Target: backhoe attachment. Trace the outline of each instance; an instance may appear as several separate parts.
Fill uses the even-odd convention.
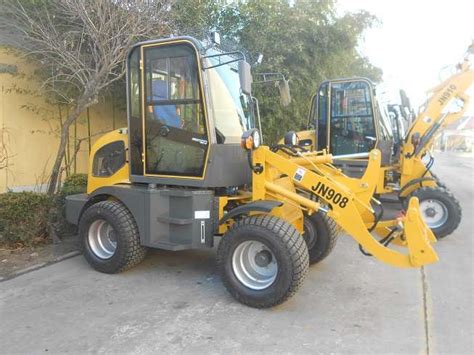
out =
[[[252,200],[278,200],[297,209],[306,211],[309,215],[317,211],[321,211],[330,217],[368,253],[385,263],[399,267],[418,267],[435,262],[439,259],[430,244],[436,241],[433,235],[420,216],[418,198],[411,198],[406,215],[390,221],[378,221],[379,217],[372,208],[373,194],[379,178],[381,155],[378,150],[373,150],[370,154],[368,167],[362,179],[348,178],[332,165],[332,155],[313,152],[299,152],[293,156],[270,151],[268,147],[261,146],[252,152],[253,183]],[[285,214],[291,215],[288,208],[282,212],[283,206],[275,209],[275,213],[285,219],[292,221]],[[406,253],[390,248],[389,243],[405,248]],[[297,222],[292,222],[296,228],[302,231],[301,225]]]

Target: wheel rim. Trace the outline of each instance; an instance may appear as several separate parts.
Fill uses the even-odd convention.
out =
[[[94,254],[98,257],[102,259],[107,259],[111,258],[114,254],[116,250],[117,246],[117,242],[116,238],[115,231],[111,225],[106,221],[102,219],[95,220],[90,226],[88,233],[88,241],[90,248]]]
[[[254,290],[261,290],[269,287],[276,279],[278,272],[278,264],[276,258],[271,250],[263,243],[256,241],[244,241],[234,250],[232,258],[232,265],[234,274],[241,283],[247,287]]]
[[[437,228],[443,225],[448,219],[448,210],[445,204],[438,200],[432,199],[428,199],[420,202],[420,210],[422,211],[422,215],[425,222],[430,228]]]

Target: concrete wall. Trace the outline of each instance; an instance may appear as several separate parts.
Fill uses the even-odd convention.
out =
[[[0,46],[0,146],[4,141],[9,157],[9,166],[0,170],[0,193],[9,190],[41,190],[46,184],[59,142],[59,126],[60,118],[66,116],[68,107],[51,104],[40,91],[40,84],[34,75],[35,65],[18,53]],[[123,103],[114,106],[113,99],[109,98],[90,108],[89,113],[83,113],[75,126],[71,127],[70,136],[69,152],[73,155],[75,142],[82,138],[89,138],[88,131],[87,116],[89,116],[91,139],[91,145],[101,134],[114,129],[126,126],[126,115]],[[71,172],[86,172],[89,152],[89,140],[85,139],[81,144],[76,164],[71,166]]]

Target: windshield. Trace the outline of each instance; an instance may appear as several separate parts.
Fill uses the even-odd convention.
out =
[[[242,133],[250,129],[255,127],[254,113],[251,98],[247,95],[242,94],[240,85],[237,62],[236,62],[212,68],[207,70],[211,97],[212,102],[211,107],[218,136],[222,136],[225,143],[240,143]],[[216,65],[235,59],[225,55],[220,57],[208,58],[208,66]],[[210,50],[206,55],[218,54],[218,52]]]

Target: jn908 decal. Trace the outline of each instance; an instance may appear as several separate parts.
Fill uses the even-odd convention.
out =
[[[347,197],[343,197],[340,193],[336,193],[334,189],[332,189],[324,184],[320,182],[318,182],[318,184],[314,186],[311,187],[312,191],[329,202],[332,202],[342,208],[345,208],[349,199]]]

